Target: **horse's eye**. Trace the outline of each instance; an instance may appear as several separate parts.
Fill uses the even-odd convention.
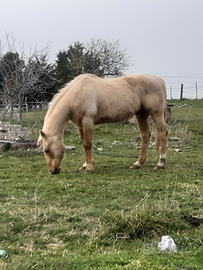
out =
[[[45,153],[49,153],[49,149],[45,149],[44,153],[45,151]]]

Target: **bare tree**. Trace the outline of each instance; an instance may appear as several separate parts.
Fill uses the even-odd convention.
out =
[[[22,105],[24,101],[25,103],[25,97],[31,100],[39,102],[43,99],[48,89],[49,89],[56,83],[56,79],[52,76],[54,68],[53,64],[48,64],[47,61],[47,54],[42,52],[35,52],[35,53],[25,60],[26,64],[23,69],[19,78],[18,95],[18,100],[19,114],[20,122],[22,119]]]
[[[18,54],[14,48],[14,39],[12,39],[12,44],[8,35],[7,38],[9,50],[4,56],[1,49],[0,54],[0,97],[1,101],[4,105],[6,111],[9,107],[10,113],[10,120],[13,114],[14,104],[18,104],[19,121],[22,122],[22,105],[25,101],[25,98],[29,97],[36,100],[42,98],[43,94],[50,88],[55,84],[56,80],[51,74],[53,74],[54,66],[47,63],[48,47],[43,50],[38,51],[36,50],[27,57],[23,49],[21,49],[21,55]]]
[[[8,111],[9,109],[10,113],[10,120],[11,120],[13,112],[13,104],[17,103],[17,98],[18,94],[17,90],[17,86],[19,74],[18,75],[19,69],[21,69],[22,68],[24,64],[20,61],[18,53],[8,52],[4,55],[0,57],[0,77],[1,97],[1,101],[3,105],[4,109],[5,107],[4,116]]]
[[[102,78],[103,77],[110,77],[121,76],[123,75],[125,70],[127,70],[131,65],[132,67],[132,63],[130,59],[131,58],[126,55],[126,49],[122,52],[119,48],[120,45],[119,40],[113,43],[106,41],[102,41],[98,39],[96,42],[92,39],[91,43],[87,43],[87,50],[91,53],[92,53],[94,57],[100,59],[101,68],[103,72]]]

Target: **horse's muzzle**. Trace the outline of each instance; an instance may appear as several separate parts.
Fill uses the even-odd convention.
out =
[[[60,172],[60,168],[55,168],[54,170],[50,170],[51,173],[54,174],[58,174]]]

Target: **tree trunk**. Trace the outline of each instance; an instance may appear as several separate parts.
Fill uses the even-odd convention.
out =
[[[24,98],[22,97],[24,97],[21,92],[19,99],[18,109],[19,115],[19,123],[22,124],[22,108],[23,100]]]

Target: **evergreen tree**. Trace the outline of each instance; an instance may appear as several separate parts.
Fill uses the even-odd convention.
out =
[[[93,54],[92,52],[87,51],[83,44],[84,43],[82,43],[77,42],[72,45],[69,46],[67,51],[61,51],[57,54],[56,67],[55,71],[56,75],[56,77],[60,82],[61,86],[75,78],[77,76],[81,74],[87,73],[91,73],[100,76],[104,75],[103,74],[100,63],[100,59],[94,55]]]

